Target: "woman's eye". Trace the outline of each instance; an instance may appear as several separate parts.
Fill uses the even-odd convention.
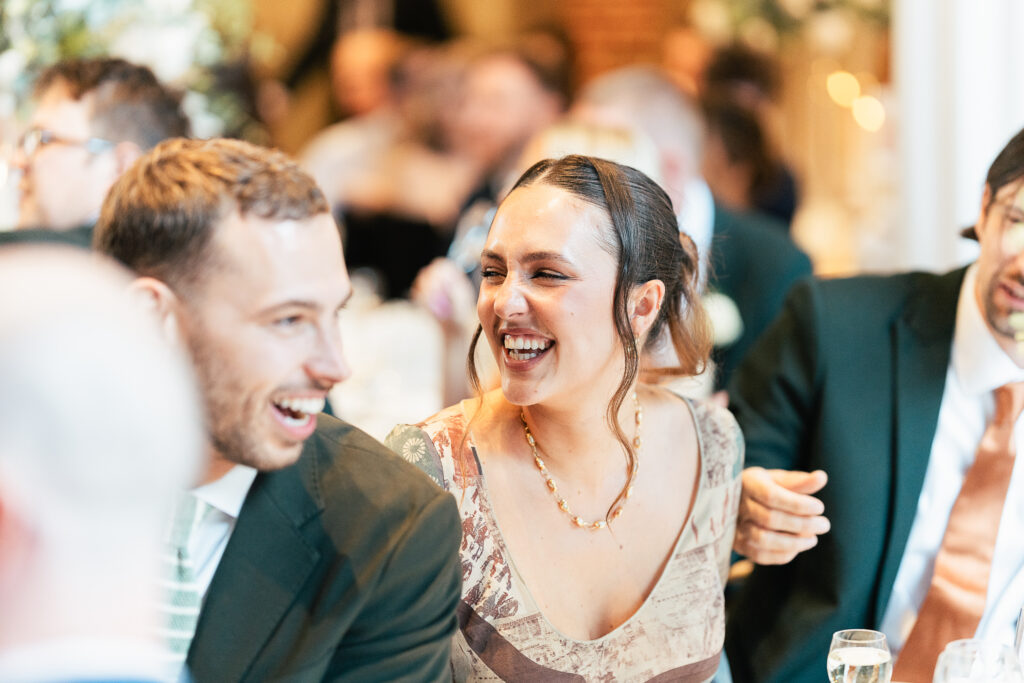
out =
[[[484,268],[481,272],[481,277],[486,278],[500,277],[504,274],[500,271],[492,268]]]
[[[277,319],[273,322],[275,326],[283,328],[288,328],[296,326],[302,321],[302,317],[295,315],[297,316],[289,316]]]
[[[539,271],[534,274],[535,278],[551,279],[564,280],[568,277],[560,273],[544,270],[546,271]]]

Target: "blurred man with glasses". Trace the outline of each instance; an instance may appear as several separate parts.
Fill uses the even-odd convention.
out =
[[[59,241],[89,246],[93,226],[108,189],[122,172],[143,153],[165,138],[188,136],[189,124],[181,109],[179,96],[160,83],[149,69],[117,58],[65,60],[46,69],[36,81],[33,112],[28,127],[19,140],[14,161],[21,173],[18,230],[0,234],[0,244],[15,241]]]

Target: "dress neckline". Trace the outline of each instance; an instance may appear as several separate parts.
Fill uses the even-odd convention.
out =
[[[477,471],[474,476],[484,504],[483,511],[494,530],[494,539],[504,556],[516,584],[532,604],[547,627],[560,637],[572,643],[584,645],[597,645],[615,637],[635,621],[648,606],[664,583],[672,565],[677,559],[684,540],[692,535],[691,524],[698,497],[705,490],[707,477],[704,439],[692,400],[666,389],[686,405],[697,440],[697,484],[691,498],[690,505],[679,532],[654,585],[639,606],[625,621],[606,633],[594,639],[581,640],[568,635],[555,626],[541,608],[521,574],[509,549],[499,522],[495,513],[472,432],[468,429],[469,419],[461,405],[459,411],[467,428],[465,434],[465,445],[473,454]]]

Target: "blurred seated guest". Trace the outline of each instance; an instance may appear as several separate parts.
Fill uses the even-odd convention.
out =
[[[597,157],[635,168],[647,176],[656,183],[660,183],[659,153],[653,141],[641,131],[625,127],[605,125],[589,121],[574,119],[570,117],[543,129],[529,140],[518,162],[519,168],[526,169],[538,161],[574,154]]]
[[[700,173],[705,128],[699,109],[659,68],[645,66],[630,66],[607,72],[585,84],[573,105],[571,115],[576,119],[608,126],[623,127],[638,131],[653,140],[659,152],[658,167],[662,185],[669,196],[678,219],[679,229],[694,241],[701,256],[702,282],[706,280],[705,269],[712,238],[714,214],[710,192]]]
[[[475,305],[478,291],[480,258],[494,211],[485,219],[471,226],[460,225],[446,258],[437,259],[419,273],[412,289],[412,299],[431,313],[439,323],[444,336],[444,406],[472,395],[464,359],[478,323]],[[520,158],[519,167],[524,170],[540,160],[574,153],[603,158],[636,168],[657,182],[659,178],[658,152],[651,140],[638,131],[573,120],[563,120],[542,130],[529,141]],[[483,365],[482,385],[488,389],[496,386],[496,369],[489,354],[477,353],[476,362]]]
[[[381,63],[375,46],[369,45],[360,38],[347,43],[348,36],[388,34],[400,40],[415,40],[427,43],[438,43],[451,37],[449,21],[437,0],[318,0],[320,10],[316,18],[317,32],[305,46],[293,65],[280,81],[265,81],[261,86],[261,98],[269,107],[264,110],[273,123],[287,123],[281,120],[296,103],[290,102],[290,93],[299,89],[329,63],[334,86],[352,90],[352,97],[336,92],[334,102],[338,110],[333,112],[342,118],[366,113],[375,106],[373,93],[381,93],[382,76],[386,81],[387,74],[378,68]],[[344,43],[343,54],[338,53]]]
[[[150,69],[118,58],[93,58],[63,61],[44,70],[35,83],[30,125],[21,139],[14,163],[21,170],[18,230],[0,234],[0,244],[15,241],[63,241],[88,248],[103,199],[116,178],[144,152],[165,138],[189,135],[189,123],[180,106],[180,97],[159,82]]]
[[[445,140],[444,110],[454,99],[460,67],[458,51],[439,48],[416,48],[391,33],[348,34],[343,40],[365,42],[388,63],[387,89],[379,105],[326,129],[314,138],[301,154],[302,165],[316,178],[345,229],[345,251],[350,269],[373,268],[387,297],[404,297],[418,269],[444,252],[450,238],[450,231],[468,194],[479,180],[475,165],[452,154]]]
[[[11,683],[66,681],[161,681],[163,663],[157,637],[161,540],[176,492],[198,478],[201,452],[201,421],[198,399],[186,359],[162,341],[154,323],[128,295],[129,278],[121,270],[68,247],[21,245],[0,251],[0,348],[0,642],[0,680]]]
[[[183,496],[182,508],[195,516],[178,543],[180,591],[194,610],[168,612],[168,654],[187,665],[196,681],[334,680],[387,681],[409,678],[425,681],[449,680],[447,665],[459,591],[458,520],[455,505],[422,473],[352,426],[321,413],[327,393],[350,374],[342,353],[337,314],[352,294],[337,229],[324,198],[310,176],[282,153],[235,140],[177,140],[165,141],[138,160],[114,185],[104,204],[95,237],[96,250],[115,257],[136,272],[135,286],[168,334],[190,350],[204,399],[206,467],[199,486]]]
[[[332,48],[330,62],[332,92],[345,117],[363,116],[386,107],[391,98],[393,71],[410,43],[408,39],[393,31],[382,28],[362,28],[345,33],[337,38]]]
[[[520,172],[519,163],[524,147],[534,135],[557,120],[567,108],[570,100],[570,77],[572,58],[567,40],[558,32],[537,30],[520,36],[513,42],[486,50],[474,58],[468,66],[460,99],[453,114],[449,135],[456,154],[472,160],[484,175],[484,181],[466,203],[467,210],[477,201],[495,205]]]
[[[779,126],[777,104],[782,84],[781,70],[774,57],[737,43],[715,49],[707,65],[704,77],[703,98],[730,100],[751,112],[757,119],[767,141],[765,146],[774,169],[770,181],[757,188],[750,198],[755,209],[779,220],[787,227],[791,225],[799,200],[799,190],[795,177],[783,158],[777,152]]]
[[[771,218],[755,214],[734,212],[716,203],[700,172],[705,129],[699,109],[660,69],[632,65],[604,74],[585,85],[573,109],[574,115],[595,121],[638,129],[653,139],[660,153],[659,166],[664,185],[677,213],[679,228],[696,242],[707,272],[707,302],[712,308],[715,337],[716,388],[725,387],[732,371],[750,346],[781,309],[789,287],[812,272],[809,259]],[[650,362],[673,364],[674,360],[651,354]],[[670,345],[662,344],[653,350],[671,352]]]
[[[709,682],[716,672],[724,636],[723,588],[732,541],[742,462],[742,438],[726,410],[685,400],[658,386],[637,383],[642,350],[667,329],[681,364],[674,372],[696,374],[708,357],[710,334],[697,293],[697,254],[691,239],[680,239],[669,198],[656,184],[637,170],[593,157],[571,156],[540,162],[528,169],[499,207],[484,249],[477,338],[484,334],[499,368],[501,387],[450,407],[416,426],[397,426],[387,443],[429,473],[458,500],[463,523],[463,588],[451,667],[456,679],[544,680],[566,677],[594,680],[646,681],[659,676]]]
[[[766,196],[780,181],[781,167],[773,157],[760,122],[754,113],[731,100],[720,97],[712,97],[703,99],[701,106],[707,124],[708,134],[704,150],[702,173],[716,201],[731,210],[746,212],[761,210],[757,204],[759,197]],[[788,229],[789,225],[780,221],[776,225]]]
[[[343,104],[353,98],[360,99],[359,114],[326,128],[312,138],[302,151],[300,161],[322,187],[332,208],[347,208],[350,203],[359,201],[359,187],[371,173],[364,166],[375,162],[375,158],[388,150],[395,140],[407,136],[418,137],[420,129],[407,130],[415,122],[404,120],[410,108],[422,110],[414,112],[417,117],[431,116],[433,103],[423,100],[417,91],[441,86],[440,71],[448,53],[438,48],[420,48],[397,35],[386,31],[365,31],[350,36],[346,45],[358,45],[363,60],[375,62],[374,71],[381,71],[382,82],[373,88],[372,96],[352,93],[346,78],[340,72],[347,68],[332,60],[332,92],[335,100]],[[340,42],[333,54],[338,55],[346,52]],[[451,74],[449,81],[458,76]]]

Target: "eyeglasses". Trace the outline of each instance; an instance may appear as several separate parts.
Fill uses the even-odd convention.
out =
[[[83,140],[73,140],[62,137],[47,129],[33,128],[24,133],[19,139],[17,147],[26,157],[31,157],[39,148],[53,144],[82,147],[91,154],[98,154],[113,148],[117,144],[109,140],[93,137]]]

